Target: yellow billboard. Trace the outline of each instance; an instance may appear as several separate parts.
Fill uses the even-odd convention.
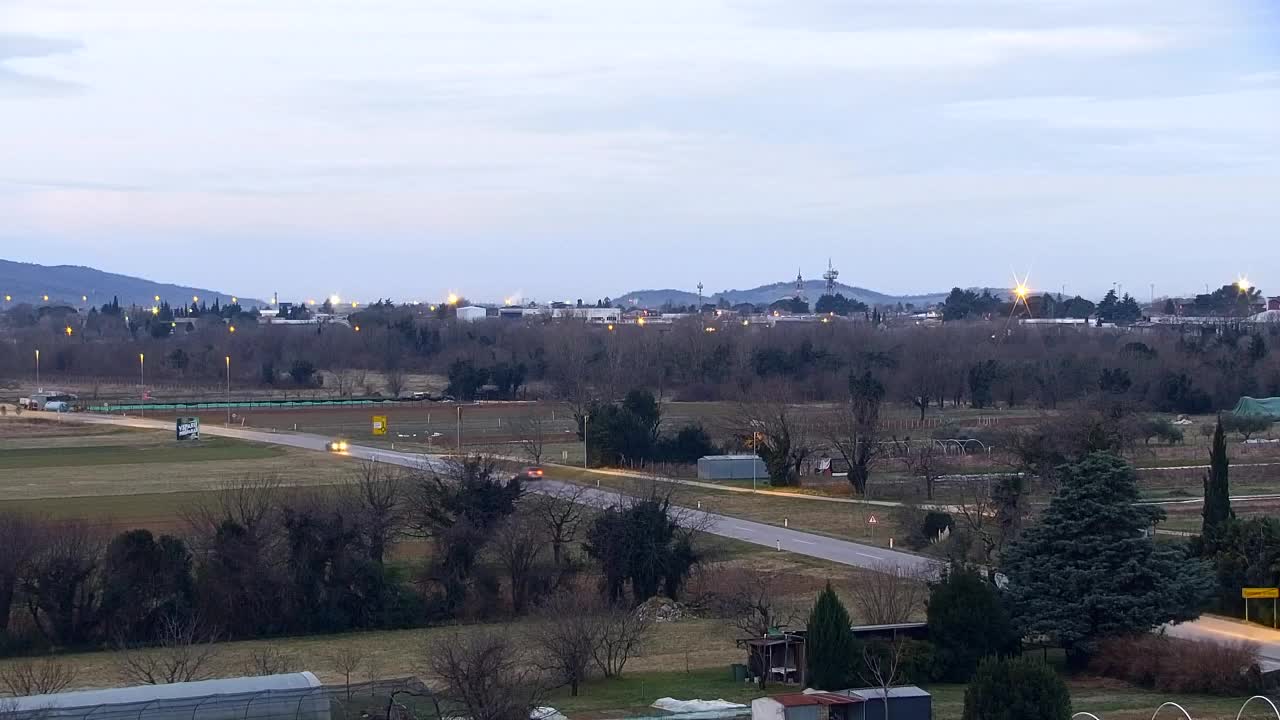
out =
[[[1247,599],[1273,599],[1280,598],[1280,588],[1242,588],[1242,598]]]
[[[388,425],[386,416],[372,416],[372,434],[376,436],[385,435],[387,434]]]

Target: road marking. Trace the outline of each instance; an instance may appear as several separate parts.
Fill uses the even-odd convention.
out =
[[[734,529],[750,533],[755,531],[751,528],[740,526],[733,526],[733,530]]]
[[[880,556],[861,552],[855,552],[855,554],[861,556],[879,560],[882,558]]]
[[[794,542],[802,544],[811,545],[815,545],[816,542],[798,539],[795,539],[790,542]]]

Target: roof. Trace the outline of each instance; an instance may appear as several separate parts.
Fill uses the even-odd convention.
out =
[[[927,627],[927,622],[912,622],[908,623],[885,624],[875,625],[856,625],[851,627],[851,631],[856,633],[861,632],[872,632],[896,630],[907,630],[918,629]]]
[[[271,691],[306,690],[320,687],[320,683],[311,672],[302,672],[266,676],[234,678],[69,692],[13,698],[14,711],[60,708],[71,708],[144,703],[166,700],[183,700],[224,695]]]
[[[923,689],[915,686],[900,686],[888,688],[888,697],[895,698],[931,697],[929,693]],[[879,699],[884,697],[885,689],[877,687],[875,688],[863,688],[843,691],[847,693],[858,696],[865,700]]]
[[[808,693],[798,693],[774,696],[770,698],[785,707],[796,707],[820,705],[828,706],[835,705],[848,705],[864,702],[863,698],[849,695],[825,692],[812,692]]]
[[[712,455],[704,456],[699,460],[714,461],[747,461],[755,459],[760,459],[758,455],[750,454],[727,454],[723,455]]]

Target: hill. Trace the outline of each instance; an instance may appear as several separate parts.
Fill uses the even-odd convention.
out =
[[[723,297],[730,305],[745,303],[757,305],[767,305],[777,300],[793,296],[795,289],[795,282],[780,282],[743,290],[728,290],[704,295],[703,302],[716,303]],[[911,295],[890,295],[867,289],[836,283],[835,290],[846,297],[856,299],[869,305],[884,305],[911,304],[920,307],[942,302],[949,293],[945,292]],[[696,293],[673,289],[631,291],[613,301],[618,304],[652,308],[659,308],[666,304],[679,305],[697,304],[698,297]],[[804,283],[804,295],[812,302],[825,293],[825,280],[811,280]]]
[[[88,304],[100,305],[117,296],[121,304],[147,306],[152,305],[157,295],[173,304],[189,303],[194,295],[211,303],[216,299],[225,305],[233,295],[208,289],[158,282],[130,276],[105,272],[88,267],[67,265],[51,266],[0,260],[0,298],[8,294],[14,303],[44,304],[43,296],[48,295],[50,303],[59,302],[78,306],[86,303],[81,298],[88,297]],[[245,307],[265,305],[262,301],[240,296],[239,300]]]

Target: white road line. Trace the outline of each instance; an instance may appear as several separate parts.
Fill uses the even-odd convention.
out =
[[[746,527],[740,526],[733,526],[733,530],[734,529],[749,533],[754,532],[754,529]]]
[[[795,539],[788,542],[793,542],[802,544],[811,545],[816,545],[816,543],[812,541],[803,540]]]
[[[855,552],[857,555],[874,559],[879,560],[881,559],[880,556],[861,552]]]

